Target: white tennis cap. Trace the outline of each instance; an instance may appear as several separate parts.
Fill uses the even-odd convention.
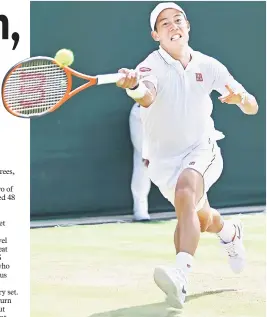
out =
[[[181,7],[176,4],[172,2],[165,2],[157,5],[151,13],[150,18],[150,25],[153,32],[155,27],[156,21],[159,15],[163,10],[168,9],[175,9],[183,13],[186,19],[186,15],[184,11]]]

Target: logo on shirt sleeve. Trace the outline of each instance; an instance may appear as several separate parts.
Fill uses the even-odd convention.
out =
[[[202,83],[203,79],[202,73],[196,73],[196,81],[201,81]]]
[[[139,68],[139,71],[142,72],[149,72],[152,70],[150,68],[146,67],[143,67]]]

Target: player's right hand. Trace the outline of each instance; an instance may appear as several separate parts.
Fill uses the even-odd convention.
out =
[[[117,87],[119,87],[125,89],[129,88],[130,89],[134,88],[138,83],[138,73],[137,71],[125,68],[123,68],[118,71],[118,72],[126,75],[127,76],[123,78],[116,82]]]

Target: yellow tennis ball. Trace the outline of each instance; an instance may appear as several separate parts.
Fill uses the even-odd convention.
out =
[[[58,51],[55,56],[55,59],[60,65],[65,66],[69,66],[73,63],[74,59],[74,55],[72,51],[68,49],[62,49]]]

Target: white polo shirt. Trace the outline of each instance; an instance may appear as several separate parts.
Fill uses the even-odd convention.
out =
[[[180,62],[174,59],[164,50],[161,47],[152,53],[136,68],[144,78],[144,79],[153,83],[157,91],[157,95],[152,105],[148,108],[141,107],[141,116],[144,130],[144,136],[146,143],[146,158],[153,159],[170,158],[183,154],[191,147],[199,142],[203,137],[208,136],[212,137],[215,132],[213,121],[211,117],[213,106],[210,96],[211,90],[216,90],[222,94],[228,93],[225,87],[226,83],[234,90],[244,90],[243,86],[238,83],[230,74],[224,65],[215,59],[196,51],[191,50],[191,54],[192,58],[185,70]]]

